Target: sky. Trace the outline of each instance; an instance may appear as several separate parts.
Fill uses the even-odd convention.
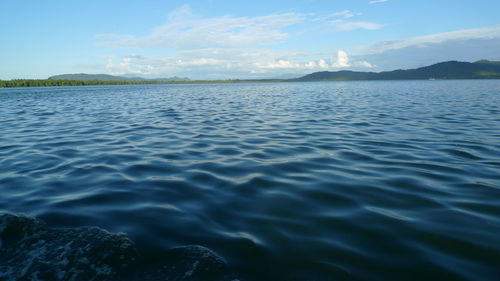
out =
[[[44,0],[2,0],[0,15],[0,80],[27,78],[44,79],[53,75],[69,73],[100,73],[154,78],[178,76],[199,79],[288,78],[318,71],[354,70],[361,71],[379,71],[414,68],[448,60],[473,61],[483,59],[500,60],[500,0],[366,0],[230,1],[208,0],[186,1],[148,0],[137,1],[115,0]]]

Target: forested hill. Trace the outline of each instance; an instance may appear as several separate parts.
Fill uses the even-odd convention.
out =
[[[500,79],[500,62],[482,60],[473,63],[454,61],[443,62],[421,68],[405,70],[399,70],[380,72],[366,72],[342,71],[332,72],[328,71],[312,73],[299,78],[287,80],[290,81],[303,81],[340,80],[402,80],[425,79]]]

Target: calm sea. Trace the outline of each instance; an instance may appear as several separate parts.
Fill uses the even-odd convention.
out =
[[[226,258],[242,280],[500,280],[500,81],[406,81],[175,85],[143,85],[0,89],[0,211],[21,213],[42,218],[52,227],[98,226],[113,232],[125,232],[135,241],[141,253],[148,256],[178,245],[195,244],[206,246]]]

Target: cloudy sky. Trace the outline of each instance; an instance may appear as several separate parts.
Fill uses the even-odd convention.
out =
[[[481,59],[500,60],[500,0],[366,0],[230,1],[208,0],[186,1],[148,0],[139,1],[113,0],[60,1],[52,0],[2,0],[0,22],[0,79],[29,78],[41,78],[64,73],[101,73],[150,77],[184,76],[194,79],[219,79],[284,77],[320,71],[351,70],[380,71],[401,68],[413,68],[447,60],[475,61]]]

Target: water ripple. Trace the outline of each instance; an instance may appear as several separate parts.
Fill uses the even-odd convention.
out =
[[[242,280],[495,280],[500,274],[500,202],[500,132],[500,81],[378,81],[374,82],[229,84],[225,85],[152,85],[0,89],[0,193],[0,210],[38,216],[52,226],[96,225],[114,232],[126,231],[148,256],[180,244],[200,244],[213,249],[227,258]]]

